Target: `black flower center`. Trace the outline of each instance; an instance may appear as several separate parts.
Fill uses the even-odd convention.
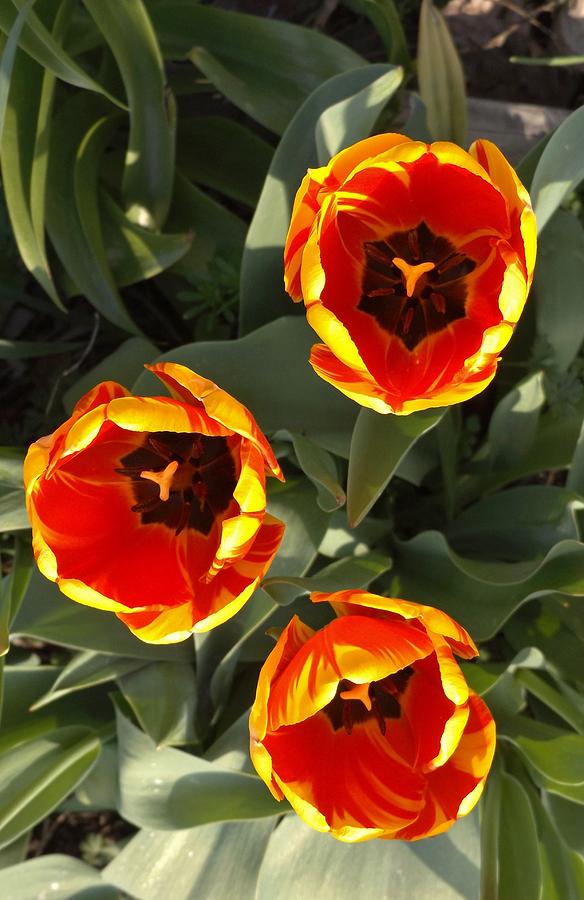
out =
[[[358,309],[373,316],[384,330],[397,336],[410,352],[426,337],[442,330],[455,320],[464,317],[467,292],[465,278],[476,267],[476,262],[445,238],[434,234],[422,221],[415,229],[390,234],[385,240],[364,243],[365,262],[361,287],[362,291]]]
[[[346,679],[340,681],[334,698],[322,711],[326,714],[335,730],[342,728],[350,735],[354,725],[372,719],[376,721],[382,734],[386,734],[386,720],[400,717],[401,713],[400,698],[415,670],[411,667],[407,667],[379,681],[374,681],[366,685],[356,685]]]
[[[121,466],[116,472],[131,479],[133,493],[136,501],[131,510],[140,515],[143,524],[161,523],[175,531],[177,535],[185,528],[191,528],[205,535],[209,533],[217,517],[226,510],[231,502],[237,481],[236,465],[225,438],[193,434],[166,432],[157,432],[148,434],[143,445],[121,459]]]

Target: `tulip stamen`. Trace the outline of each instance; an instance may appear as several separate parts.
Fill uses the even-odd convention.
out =
[[[419,238],[417,230],[410,230],[408,233],[407,240],[408,246],[410,253],[414,260],[418,260],[421,256]]]
[[[367,292],[367,297],[388,296],[392,295],[396,293],[396,288],[378,288],[372,291]]]

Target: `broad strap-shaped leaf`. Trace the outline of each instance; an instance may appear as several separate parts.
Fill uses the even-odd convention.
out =
[[[479,561],[462,558],[451,549],[443,535],[435,531],[425,531],[408,541],[397,542],[394,548],[394,595],[438,606],[466,627],[476,641],[486,640],[494,635],[516,610],[533,598],[549,595],[584,596],[584,548],[579,541],[565,540],[556,544],[542,560],[513,563]]]
[[[388,484],[400,463],[417,440],[439,422],[444,410],[433,410],[417,412],[407,416],[381,415],[364,407],[359,413],[351,441],[347,490],[347,509],[350,526],[356,526],[362,521]]]
[[[51,900],[118,900],[119,894],[116,887],[105,879],[97,869],[74,857],[61,854],[49,854],[40,858],[28,860],[2,870],[2,883],[8,897],[41,897],[49,889]]]
[[[286,817],[271,836],[260,871],[255,897],[259,900],[311,900],[316,897],[352,900],[357,896],[372,897],[386,897],[396,900],[431,897],[437,900],[465,900],[478,895],[479,877],[479,848],[477,816],[473,813],[456,824],[449,832],[426,841],[417,842],[372,840],[349,844],[331,839],[329,835],[316,833],[295,816]]]
[[[548,343],[553,355],[553,364],[561,371],[567,370],[577,355],[584,340],[584,229],[576,216],[563,210],[559,210],[540,238],[538,250],[537,277],[534,286],[536,305],[536,323],[538,335]]]
[[[536,168],[531,186],[531,196],[540,233],[544,228],[567,195],[576,188],[584,177],[584,105],[571,114],[556,130],[545,147]]]
[[[277,803],[258,777],[226,768],[176,749],[168,747],[157,749],[153,741],[118,712],[118,739],[120,751],[120,811],[124,818],[142,827],[165,830],[189,828],[199,824],[237,819],[253,819],[276,815],[285,811],[285,805]]]
[[[443,16],[431,0],[422,0],[420,15],[418,39],[417,69],[421,97],[426,106],[428,127],[435,140],[450,140],[462,145],[466,143],[467,120],[466,97],[463,69],[456,49]]]
[[[122,185],[122,192],[129,218],[141,226],[152,229],[162,228],[170,206],[174,179],[175,121],[174,99],[166,84],[163,62],[155,32],[141,0],[84,0],[84,4],[98,25],[118,64],[128,102],[130,123]]]
[[[321,148],[338,150],[368,136],[381,110],[401,81],[402,71],[386,65],[369,65],[334,77],[317,88],[303,104],[290,123],[276,150],[247,235],[241,273],[240,332],[245,334],[294,308],[292,302],[283,290],[283,251],[295,194],[308,167],[319,165],[317,132],[320,136]],[[320,118],[331,110],[323,125]]]
[[[140,831],[123,849],[113,862],[104,870],[103,877],[130,896],[148,900],[160,900],[172,884],[172,900],[192,900],[205,897],[227,898],[235,893],[243,900],[254,897],[258,873],[268,840],[276,823],[273,819],[248,822],[233,822],[204,825],[195,828],[171,832],[147,830]]]
[[[276,19],[243,14],[181,0],[167,0],[161,4],[150,6],[150,15],[164,55],[171,58],[189,58],[229,100],[265,127],[281,133],[305,98],[320,84],[333,76],[362,65],[364,60],[348,47],[316,31]]]
[[[49,814],[76,786],[92,767],[100,751],[101,744],[97,736],[88,729],[80,727],[65,727],[7,750],[0,754],[3,777],[0,793],[0,846],[5,846]]]
[[[500,774],[501,786],[499,817],[499,872],[497,900],[516,900],[520,897],[524,900],[537,900],[541,897],[542,875],[538,849],[538,840],[535,819],[527,793],[520,782],[510,774],[504,772]]]
[[[19,43],[23,50],[43,67],[62,80],[76,87],[95,92],[102,95],[121,108],[125,105],[112,95],[101,85],[87,74],[66,52],[33,10],[27,16],[20,38]],[[13,26],[19,11],[25,4],[25,0],[0,0],[0,30],[7,35]]]

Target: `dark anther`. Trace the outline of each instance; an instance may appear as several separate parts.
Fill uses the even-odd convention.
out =
[[[420,246],[419,241],[418,234],[416,230],[410,230],[407,235],[408,248],[413,260],[416,261],[420,259]]]

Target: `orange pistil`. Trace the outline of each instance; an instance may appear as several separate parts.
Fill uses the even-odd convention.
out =
[[[394,257],[391,262],[401,271],[405,281],[406,293],[408,297],[414,296],[417,284],[421,277],[435,268],[435,262],[425,262],[417,264],[410,264],[405,260],[398,257]]]
[[[173,480],[179,466],[179,462],[175,460],[167,465],[162,471],[153,471],[145,470],[140,472],[140,477],[155,483],[159,489],[160,501],[168,501]]]
[[[371,711],[372,705],[371,697],[369,695],[370,682],[363,684],[355,684],[350,688],[341,692],[340,697],[344,700],[360,700],[365,706],[368,711]]]

